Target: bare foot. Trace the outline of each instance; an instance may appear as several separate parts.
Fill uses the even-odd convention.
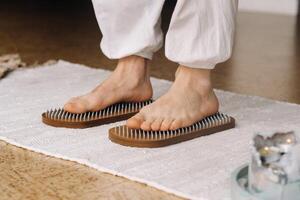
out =
[[[85,95],[73,98],[68,101],[64,106],[64,110],[74,113],[81,113],[89,111],[96,111],[104,108],[115,103],[123,101],[131,101],[136,102],[143,101],[147,100],[151,98],[153,93],[149,74],[147,65],[147,61],[143,58],[138,56],[131,56],[120,59],[116,68],[112,74],[102,83],[99,85],[92,91]]]
[[[133,128],[140,128],[144,130],[174,130],[178,128],[189,126],[205,117],[217,113],[219,106],[218,100],[212,88],[210,76],[211,70],[189,68],[183,66],[179,66],[176,75],[175,81],[168,92],[153,103],[141,109],[141,111],[127,121],[127,126]]]

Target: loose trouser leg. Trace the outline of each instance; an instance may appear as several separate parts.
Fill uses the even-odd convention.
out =
[[[212,69],[218,63],[225,61],[231,56],[235,26],[235,18],[237,10],[238,0],[178,0],[173,14],[168,32],[166,38],[166,55],[169,59],[182,65],[191,67]]]
[[[163,40],[163,35],[160,26],[160,16],[164,0],[92,0],[97,20],[103,36],[100,46],[104,54],[111,59],[117,59],[131,55],[138,55],[146,58],[151,59],[154,52],[158,50],[162,46]]]

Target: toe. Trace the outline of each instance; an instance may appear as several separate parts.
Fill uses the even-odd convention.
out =
[[[144,121],[143,115],[139,113],[129,119],[127,120],[126,124],[129,128],[133,128],[136,129],[141,128],[141,125]]]
[[[180,120],[174,120],[171,125],[170,128],[170,130],[175,130],[182,127],[182,121]]]
[[[173,121],[173,119],[164,119],[161,125],[160,130],[164,131],[169,130],[171,125]]]
[[[79,99],[80,101],[80,96],[76,97],[74,97],[70,99],[69,100],[67,103],[76,103]]]
[[[89,103],[88,99],[85,98],[85,96],[78,96],[80,97],[75,97],[70,99],[64,106],[64,110],[65,110],[72,113],[83,113],[89,111],[88,108]]]
[[[141,125],[141,129],[148,131],[151,130],[151,125],[153,121],[151,120],[148,120],[144,121]]]
[[[151,130],[156,131],[160,130],[161,125],[163,121],[163,120],[164,119],[160,118],[155,120],[154,121],[151,125]]]
[[[83,104],[77,101],[78,102],[74,101],[71,101],[67,103],[64,106],[64,110],[72,113],[81,113],[86,112],[86,110]]]
[[[68,102],[64,105],[63,109],[66,111],[70,111],[69,112],[74,109],[73,106],[74,108],[74,103],[70,102]]]

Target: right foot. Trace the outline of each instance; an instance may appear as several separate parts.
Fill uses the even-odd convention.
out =
[[[95,111],[103,109],[115,103],[122,102],[138,102],[147,100],[151,98],[153,93],[152,88],[150,81],[149,71],[147,66],[147,62],[144,58],[137,56],[131,56],[120,59],[116,68],[112,74],[105,81],[99,85],[91,92],[82,96],[76,97],[69,100],[64,106],[64,110],[73,113],[81,113],[91,111]]]

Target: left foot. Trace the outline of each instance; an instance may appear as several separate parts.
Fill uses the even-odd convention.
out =
[[[218,112],[219,105],[218,100],[213,90],[210,76],[211,70],[190,68],[183,66],[179,66],[177,70],[175,80],[172,86],[168,92],[153,103],[141,109],[139,113],[127,120],[127,126],[131,128],[140,128],[144,130],[174,130],[183,127],[189,126],[205,117],[209,116]]]

